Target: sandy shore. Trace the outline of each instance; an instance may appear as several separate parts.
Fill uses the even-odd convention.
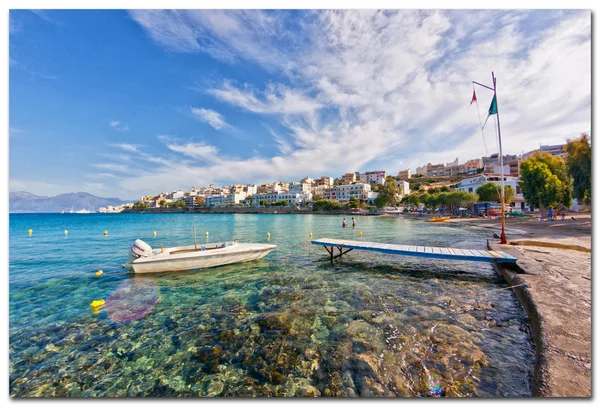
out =
[[[529,314],[536,346],[536,363],[533,387],[534,396],[555,397],[591,397],[591,215],[568,216],[564,221],[543,222],[530,218],[507,218],[506,233],[510,245],[499,245],[499,240],[492,237],[494,233],[500,233],[500,219],[454,219],[445,223],[451,227],[457,225],[490,228],[490,248],[506,252],[518,258],[518,268],[516,272],[505,269],[501,271],[509,284],[527,283],[527,289],[517,289],[517,295]]]

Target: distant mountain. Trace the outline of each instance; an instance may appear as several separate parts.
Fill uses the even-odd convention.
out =
[[[39,196],[23,191],[18,192],[9,192],[10,204],[9,209],[11,213],[42,212],[46,213],[85,209],[92,211],[96,211],[101,207],[105,207],[110,205],[114,206],[129,203],[129,201],[124,201],[117,198],[106,198],[98,197],[88,193],[83,192],[62,194],[52,197]]]

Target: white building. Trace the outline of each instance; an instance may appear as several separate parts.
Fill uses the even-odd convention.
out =
[[[256,194],[252,196],[252,201],[254,206],[258,206],[260,202],[264,200],[271,204],[278,202],[286,201],[291,204],[300,204],[300,203],[312,200],[312,193],[305,194],[286,192],[281,192],[279,193],[272,193]]]
[[[326,189],[323,193],[323,197],[328,200],[336,200],[342,202],[349,201],[351,197],[364,201],[368,198],[371,191],[371,187],[369,184],[361,183],[356,183],[349,185],[342,185],[331,188]]]
[[[386,175],[386,171],[382,170],[378,171],[373,171],[365,172],[366,182],[366,183],[373,184],[380,184],[380,185],[385,183]]]
[[[397,179],[396,184],[397,193],[401,198],[409,194],[410,194],[410,187],[409,183],[403,180],[398,180]]]
[[[217,195],[207,196],[205,199],[205,206],[209,207],[217,205],[222,205],[226,203],[226,200],[228,196],[224,194],[221,194]]]
[[[427,172],[427,165],[425,165],[421,167],[417,167],[415,171],[417,175],[421,175],[425,176]]]
[[[291,182],[289,188],[289,192],[292,193],[298,193],[303,194],[310,193],[311,191],[311,185],[310,183],[298,182]]]
[[[462,191],[471,193],[475,193],[479,187],[489,182],[494,183],[501,187],[502,183],[502,176],[498,174],[481,174],[479,175],[463,179],[457,185],[456,189]],[[520,187],[518,183],[518,177],[508,175],[504,175],[504,182],[505,186],[509,186],[515,190],[514,206],[524,209],[526,204]],[[498,201],[501,200],[499,196]]]
[[[247,194],[244,192],[241,192],[237,193],[231,193],[227,196],[225,200],[225,204],[239,204],[244,200],[246,199]]]
[[[251,184],[249,184],[245,186],[243,191],[246,192],[247,195],[252,195],[257,193],[258,192],[258,188],[257,185]]]
[[[184,198],[184,192],[180,190],[176,191],[175,191],[169,194],[169,198],[173,200],[171,201],[176,201],[180,200]]]

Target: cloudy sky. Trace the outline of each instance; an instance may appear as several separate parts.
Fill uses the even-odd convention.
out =
[[[383,169],[394,174],[399,170],[439,162],[462,161],[497,151],[494,123],[491,119],[482,136],[476,104],[470,105],[474,80],[491,86],[491,70],[496,73],[504,153],[523,153],[542,145],[559,143],[591,128],[591,13],[587,11],[213,11],[10,11],[10,188],[47,196],[83,190],[101,196],[135,199],[142,195],[203,185],[297,180],[305,176],[339,176],[346,172]],[[481,117],[484,121],[492,95],[487,89],[476,88]]]

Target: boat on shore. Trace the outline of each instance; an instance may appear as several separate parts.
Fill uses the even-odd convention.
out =
[[[443,222],[450,219],[452,217],[446,216],[436,216],[434,217],[425,221],[429,222]]]
[[[128,264],[123,265],[134,273],[151,273],[179,271],[212,267],[261,259],[275,249],[278,245],[268,244],[242,243],[235,241],[195,245],[153,249],[143,241],[137,238],[130,248]]]

